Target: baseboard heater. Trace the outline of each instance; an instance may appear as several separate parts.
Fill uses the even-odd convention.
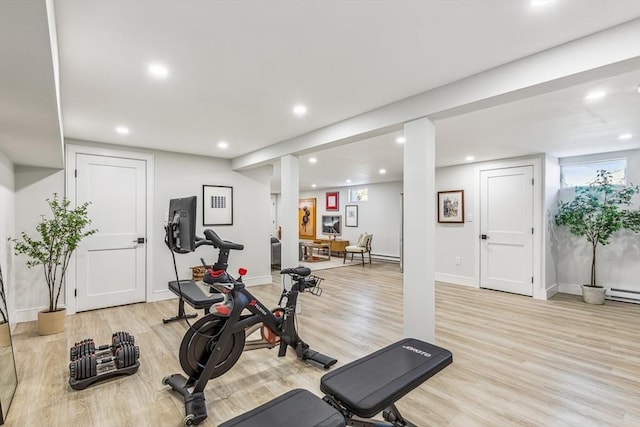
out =
[[[385,262],[389,262],[396,263],[400,262],[400,258],[396,256],[378,254],[372,253],[371,256],[373,260]]]
[[[640,291],[624,290],[625,289],[610,288],[610,291],[607,296],[608,299],[616,300],[635,303],[640,303]]]

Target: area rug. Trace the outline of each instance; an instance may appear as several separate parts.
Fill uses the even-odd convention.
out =
[[[324,261],[306,262],[302,261],[298,264],[309,268],[313,271],[323,270],[342,267],[352,266],[357,265],[362,266],[362,262],[360,259],[356,260],[354,256],[353,262],[348,259],[343,263],[343,257],[332,257],[332,259],[328,261]]]

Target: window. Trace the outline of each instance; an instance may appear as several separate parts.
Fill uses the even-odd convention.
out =
[[[614,179],[614,184],[626,184],[626,159],[610,159],[590,162],[571,164],[565,164],[561,165],[561,188],[563,188],[589,185],[596,177],[598,170],[605,170],[610,172]]]
[[[348,201],[351,202],[358,202],[367,201],[368,199],[368,190],[369,189],[365,188],[364,189],[354,190],[348,190]]]

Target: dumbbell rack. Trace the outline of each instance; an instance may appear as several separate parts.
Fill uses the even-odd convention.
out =
[[[121,331],[113,334],[111,345],[95,346],[93,339],[86,339],[76,343],[70,350],[70,357],[69,372],[70,376],[69,383],[74,390],[81,390],[96,383],[120,376],[134,374],[140,366],[139,357],[139,347],[134,345],[135,341],[133,336],[126,332]]]

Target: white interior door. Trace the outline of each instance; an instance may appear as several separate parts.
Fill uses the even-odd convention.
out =
[[[481,287],[532,296],[533,289],[533,166],[519,167],[485,171],[481,171]]]
[[[90,202],[88,209],[89,216],[92,221],[91,227],[98,229],[97,233],[84,239],[76,251],[76,311],[81,311],[145,301],[146,270],[145,266],[146,250],[146,178],[146,161],[142,160],[77,153],[76,158],[76,204]]]

